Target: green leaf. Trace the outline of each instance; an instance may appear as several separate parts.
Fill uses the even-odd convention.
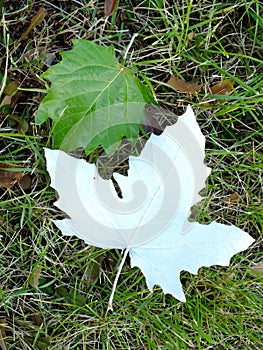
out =
[[[120,64],[114,55],[113,46],[107,47],[100,46],[92,42],[84,40],[73,40],[73,50],[62,53],[62,61],[43,74],[43,78],[49,80],[52,84],[40,106],[36,116],[36,123],[40,124],[52,117],[53,123],[54,147],[67,151],[81,147],[85,148],[87,154],[94,150],[100,145],[108,152],[116,149],[124,136],[129,139],[137,138],[141,123],[144,119],[144,107],[146,103],[153,102],[153,98],[146,87],[134,76],[132,72]]]

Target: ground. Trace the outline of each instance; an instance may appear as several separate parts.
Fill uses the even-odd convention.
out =
[[[227,2],[209,1],[120,1],[112,16],[105,17],[102,1],[7,1],[1,1],[3,15],[1,25],[1,71],[0,160],[1,164],[0,191],[0,293],[0,348],[5,349],[79,349],[259,349],[263,348],[262,274],[254,272],[253,267],[262,261],[262,228],[263,224],[262,191],[263,25],[263,4],[260,0]],[[85,245],[81,240],[63,236],[50,220],[62,215],[53,204],[56,198],[46,169],[43,147],[52,147],[52,125],[50,120],[41,125],[35,124],[35,115],[48,87],[41,74],[61,59],[60,52],[72,49],[72,39],[88,39],[102,45],[113,44],[118,60],[126,56],[125,64],[151,90],[159,104],[168,111],[180,115],[189,103],[193,108],[202,131],[206,137],[206,163],[213,169],[204,192],[206,199],[192,210],[192,219],[206,224],[214,220],[223,223],[236,225],[250,234],[256,241],[249,249],[234,256],[228,268],[217,266],[199,269],[198,277],[182,271],[181,278],[187,301],[183,303],[164,293],[157,285],[151,294],[139,269],[129,267],[128,261],[123,268],[115,297],[113,312],[106,313],[108,300],[121,256],[121,251],[99,249]],[[186,89],[172,88],[167,83],[172,75],[193,86],[203,84],[202,89],[191,93]],[[213,93],[212,86],[227,80],[230,84],[228,91]],[[7,164],[17,170],[10,180]]]

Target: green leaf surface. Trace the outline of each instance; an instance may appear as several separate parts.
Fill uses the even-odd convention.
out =
[[[87,154],[94,150],[100,145],[108,152],[116,149],[124,136],[129,139],[137,138],[141,123],[144,119],[144,108],[146,103],[153,102],[153,98],[146,87],[134,76],[132,72],[120,64],[115,56],[113,47],[104,47],[87,40],[73,40],[73,50],[62,53],[62,61],[49,69],[43,74],[43,78],[50,81],[51,85],[46,96],[39,107],[36,117],[36,123],[41,124],[51,117],[53,122],[54,147],[67,151],[81,147],[85,148]]]

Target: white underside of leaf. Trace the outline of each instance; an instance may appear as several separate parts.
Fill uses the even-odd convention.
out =
[[[55,205],[67,214],[70,218],[53,221],[64,235],[74,235],[82,239],[88,244],[103,248],[130,249],[131,265],[139,267],[145,275],[148,287],[151,291],[155,284],[160,285],[164,291],[184,302],[185,298],[179,278],[183,269],[195,274],[201,266],[228,265],[232,255],[247,248],[254,241],[249,235],[238,228],[213,222],[207,226],[187,221],[191,206],[200,200],[199,191],[205,187],[205,181],[211,170],[204,164],[205,151],[205,139],[197,123],[192,109],[188,107],[186,113],[180,117],[175,125],[166,128],[161,136],[151,135],[139,157],[130,157],[128,177],[115,173],[114,176],[121,189],[123,198],[118,197],[111,180],[103,180],[98,174],[94,165],[70,156],[61,151],[45,149],[48,170],[51,178],[51,186],[57,190],[59,198]]]
[[[198,193],[205,185],[205,181],[211,170],[203,164],[205,140],[195,119],[192,109],[189,107],[185,113],[174,126],[167,127],[161,136],[151,135],[139,157],[130,157],[128,177],[115,173],[114,176],[122,191],[122,200],[118,197],[111,181],[102,179],[97,173],[96,166],[70,156],[61,151],[46,149],[47,167],[51,177],[51,186],[57,190],[60,199],[54,204],[66,213],[71,219],[67,219],[54,221],[65,235],[75,235],[89,244],[105,248],[124,248],[137,246],[150,240],[163,232],[175,216],[180,221],[188,216],[191,206],[200,199]],[[198,166],[199,176],[196,178],[194,166],[189,159],[189,152],[193,153]],[[191,150],[185,148],[183,143],[192,138],[187,144],[196,147]]]
[[[199,268],[203,266],[219,265],[226,266],[228,265],[232,256],[237,253],[246,249],[254,241],[247,233],[236,227],[213,222],[208,225],[203,225],[196,223],[192,223],[192,226],[186,235],[181,234],[180,229],[177,225],[171,225],[167,231],[157,238],[143,246],[130,249],[131,267],[138,266],[141,270],[146,278],[148,288],[152,290],[154,285],[159,285],[163,289],[164,293],[170,293],[176,298],[181,301],[185,301],[185,297],[180,280],[180,272],[184,270],[192,273],[197,274]]]

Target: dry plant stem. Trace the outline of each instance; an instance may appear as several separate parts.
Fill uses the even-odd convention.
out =
[[[107,313],[109,311],[113,311],[112,303],[118,281],[121,271],[127,256],[129,252],[129,248],[127,248],[124,253],[120,265],[119,265],[117,274],[116,274],[112,289],[112,290],[108,303]]]
[[[124,55],[123,59],[124,57],[124,60],[126,60],[128,53],[131,47],[132,46],[135,39],[138,35],[138,33],[134,33],[125,51]]]
[[[1,97],[3,93],[6,86],[7,76],[8,67],[9,59],[9,34],[6,34],[6,30],[5,23],[4,14],[2,20],[4,34],[4,38],[6,38],[6,54],[5,69],[3,78],[2,83],[2,85],[0,91],[0,97]]]

